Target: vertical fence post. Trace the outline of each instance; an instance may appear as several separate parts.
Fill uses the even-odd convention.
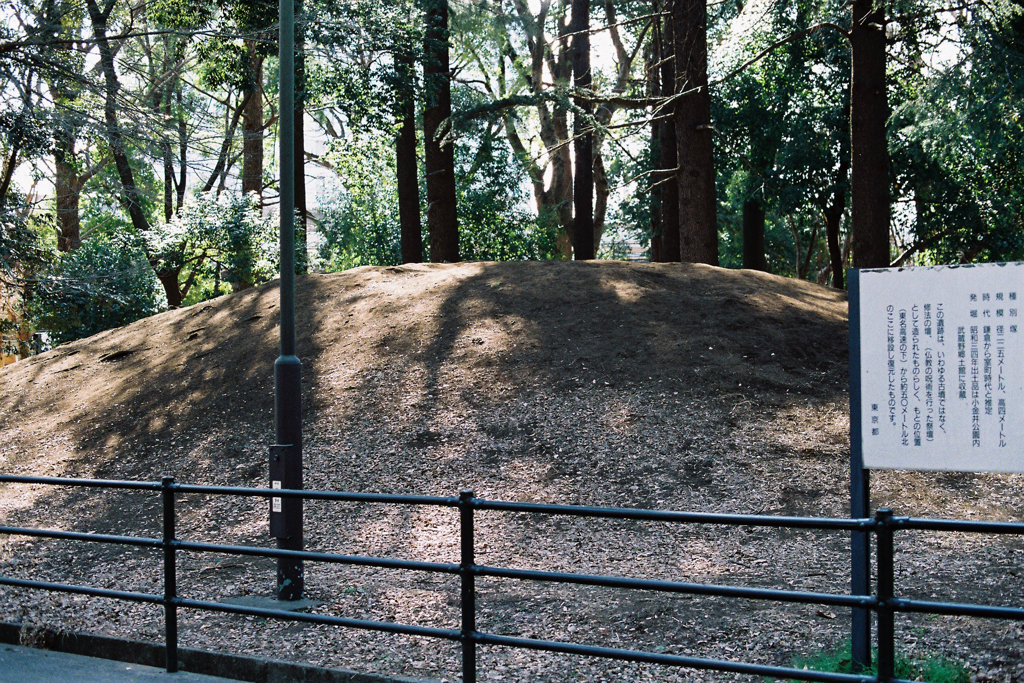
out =
[[[476,683],[475,600],[474,518],[473,513],[474,494],[472,490],[462,490],[459,498],[461,555],[460,562],[461,594],[461,611],[462,679],[463,683]]]
[[[176,603],[176,574],[175,525],[174,477],[163,477],[161,481],[163,512],[163,535],[162,542],[164,558],[164,588],[165,632],[166,646],[165,651],[166,669],[168,673],[176,673],[178,669],[178,637]]]
[[[894,590],[894,564],[892,510],[887,508],[881,508],[876,511],[875,518],[878,523],[876,530],[877,536],[877,596],[879,601],[878,612],[878,680],[883,683],[893,680],[895,653],[894,614],[892,607],[892,601]]]

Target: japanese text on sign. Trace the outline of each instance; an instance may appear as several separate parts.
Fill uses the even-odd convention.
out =
[[[953,266],[860,271],[860,350],[862,418],[861,435],[864,468],[1024,472],[1024,263]]]

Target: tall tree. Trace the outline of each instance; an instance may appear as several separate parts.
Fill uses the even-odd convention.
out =
[[[418,263],[422,261],[422,233],[420,213],[415,112],[415,94],[413,60],[409,55],[395,54],[394,59],[396,78],[396,115],[400,125],[396,143],[396,166],[401,242],[402,263]]]
[[[886,85],[886,20],[884,3],[877,3],[872,0],[853,0],[850,39],[852,64],[850,128],[851,132],[851,178],[853,253],[853,266],[868,268],[888,267],[890,263],[890,215],[889,164],[886,127],[889,112]]]
[[[240,41],[224,44],[223,48],[233,63],[226,69],[222,80],[238,79],[244,106],[241,122],[243,140],[241,181],[243,193],[254,192],[262,198],[264,186],[263,174],[264,166],[264,139],[266,129],[270,122],[264,121],[264,63],[267,56],[276,52],[274,41],[277,33],[274,27],[278,17],[277,3],[270,0],[218,0],[224,10],[223,29],[240,37]]]
[[[531,183],[541,224],[558,230],[558,245],[563,257],[571,258],[576,239],[574,227],[574,141],[569,112],[573,107],[566,99],[573,73],[574,41],[586,38],[569,21],[578,21],[584,7],[577,3],[576,18],[572,20],[570,2],[545,0],[532,4],[522,0],[511,0],[512,12],[503,11],[504,3],[483,1],[476,25],[484,24],[493,43],[482,42],[474,36],[465,36],[459,43],[462,53],[479,72],[464,81],[469,88],[481,84],[494,101],[481,108],[486,117],[501,112],[508,141]],[[602,152],[603,143],[610,140],[623,148],[608,130],[612,118],[621,107],[642,108],[648,100],[624,95],[630,88],[640,89],[642,81],[635,77],[633,66],[644,45],[651,18],[647,3],[619,5],[630,13],[619,22],[614,1],[604,0],[605,26],[590,29],[590,33],[605,32],[614,48],[615,65],[609,95],[594,93],[595,71],[591,64],[591,86],[585,94],[578,88],[571,94],[577,106],[593,112],[577,118],[591,120],[593,188],[591,198],[595,253],[600,243],[612,188]],[[629,34],[623,34],[624,27],[639,26],[632,49],[627,48]],[[616,175],[622,168],[616,164],[609,172]],[[575,180],[587,184],[585,176]]]
[[[52,129],[53,145],[54,212],[58,231],[57,242],[58,250],[66,252],[79,248],[82,242],[80,204],[85,185],[110,161],[109,155],[102,155],[99,161],[91,159],[91,155],[78,149],[80,138],[89,127],[88,106],[82,97],[88,83],[80,75],[85,62],[81,54],[86,44],[82,36],[83,11],[81,7],[43,3],[36,10],[34,18],[44,41],[52,41],[52,45],[39,47],[54,67],[41,72],[53,105]]]
[[[224,133],[220,148],[216,153],[216,162],[201,191],[204,193],[212,191],[219,180],[218,195],[220,194],[226,182],[226,177],[229,170],[237,160],[238,153],[232,154],[237,128],[245,109],[247,102],[244,97],[240,96],[237,102],[232,102],[232,89],[229,88],[227,95],[221,102],[225,108]]]
[[[578,104],[579,109],[574,116],[574,138],[575,168],[573,190],[574,218],[573,242],[574,259],[579,260],[589,260],[595,258],[594,221],[594,155],[593,108],[587,99],[581,99]],[[572,35],[572,59],[574,84],[577,91],[589,96],[592,85],[590,50],[590,0],[572,0],[571,10],[570,31]]]
[[[765,250],[765,210],[759,199],[753,198],[744,201],[742,211],[742,268],[747,269],[767,271],[767,264]]]
[[[888,125],[894,200],[915,210],[893,215],[894,264],[1008,261],[1024,259],[1024,139],[1019,112],[1024,111],[1024,4],[1018,0],[1012,3],[974,7],[966,24],[961,13],[939,14],[930,22],[904,20],[895,14],[889,18],[887,66],[893,115]],[[927,68],[919,55],[938,42],[948,40],[948,24],[957,22],[958,59]]]
[[[682,261],[718,265],[717,209],[707,64],[707,0],[672,0],[673,40],[675,47],[675,87],[672,96],[678,98],[674,110],[677,153],[677,184],[679,203],[680,257]]]
[[[663,262],[663,234],[662,229],[663,221],[664,183],[660,181],[658,170],[662,170],[660,149],[662,120],[656,115],[651,117],[648,162],[648,166],[652,180],[650,195],[649,255],[652,262]],[[645,73],[647,77],[647,94],[653,101],[661,98],[663,93],[660,66],[662,51],[662,39],[661,21],[659,17],[645,54]],[[658,0],[653,0],[652,5],[653,13],[658,14],[661,6]]]
[[[571,258],[573,238],[573,181],[568,114],[568,109],[563,101],[551,96],[552,86],[556,92],[568,88],[572,67],[565,2],[558,2],[552,12],[552,0],[541,0],[535,15],[525,0],[513,0],[514,12],[497,21],[501,60],[498,70],[498,88],[489,93],[497,99],[512,97],[524,90],[537,116],[537,133],[545,152],[543,162],[531,152],[522,116],[512,107],[504,109],[503,120],[506,136],[515,156],[526,172],[533,187],[534,198],[540,221],[557,227],[559,251],[564,258]],[[509,85],[506,80],[506,60],[515,77]],[[513,39],[522,33],[526,54],[521,56],[522,44]],[[554,24],[554,36],[549,36],[545,26]]]
[[[447,0],[424,0],[426,28],[424,38],[424,154],[427,191],[427,220],[431,262],[455,262],[459,260],[459,236],[458,232],[454,159],[454,141],[450,124],[451,110],[451,80],[449,56],[448,16],[449,9]]]
[[[116,0],[108,0],[101,9],[96,0],[85,0],[95,40],[99,51],[100,65],[104,80],[103,93],[105,132],[121,185],[124,204],[136,233],[143,234],[149,230],[149,223],[143,211],[140,194],[127,153],[125,139],[118,117],[118,93],[121,88],[114,60],[114,51],[107,34],[108,22],[115,7]]]
[[[245,39],[243,88],[242,93],[245,104],[242,117],[242,134],[243,142],[241,184],[242,193],[254,192],[262,198],[263,186],[264,138],[263,56],[256,38]]]
[[[147,67],[147,82],[152,84],[147,103],[152,111],[152,125],[160,128],[156,141],[159,148],[159,158],[163,168],[163,202],[165,222],[170,222],[175,212],[174,205],[175,189],[184,194],[185,187],[176,188],[179,183],[175,168],[174,142],[177,136],[179,148],[184,147],[184,153],[187,158],[187,136],[183,139],[178,135],[179,123],[183,123],[184,112],[179,109],[175,112],[174,102],[181,86],[180,81],[185,44],[181,37],[173,33],[163,33],[152,37],[147,30],[139,39]],[[150,28],[150,19],[147,12],[141,11],[141,20],[145,28]]]
[[[680,262],[680,222],[678,177],[673,170],[677,167],[677,158],[676,125],[674,120],[657,122],[659,161],[659,168],[665,171],[669,171],[672,175],[658,174],[657,179],[661,192],[661,223],[660,227],[661,243],[661,260],[668,262]],[[675,85],[674,22],[670,19],[659,20],[654,33],[660,67],[660,94],[676,93]]]
[[[826,238],[829,255],[829,267],[832,277],[831,287],[838,289],[845,289],[845,256],[840,241],[840,230],[846,209],[847,191],[848,184],[846,180],[850,165],[849,142],[849,136],[841,134],[840,139],[839,162],[836,181],[832,189],[830,198],[825,193],[824,200],[824,217],[826,232]]]
[[[594,113],[593,154],[594,198],[593,227],[595,252],[599,250],[605,226],[611,189],[608,170],[605,163],[604,143],[611,137],[609,127],[615,114],[630,98],[623,95],[631,88],[643,81],[634,78],[634,66],[647,41],[647,35],[657,18],[650,16],[627,16],[620,20],[613,0],[604,0],[605,26],[601,28],[608,36],[614,49],[615,61],[611,92],[602,96],[595,92],[593,96],[597,103]],[[638,24],[642,28],[636,32],[633,48],[629,50],[621,29],[623,24],[628,25]],[[645,2],[635,6],[623,4],[626,10],[646,12],[648,6]]]
[[[103,8],[98,7],[97,0],[85,0],[100,58],[100,65],[104,80],[103,96],[104,108],[105,134],[117,172],[122,191],[122,202],[129,215],[133,228],[138,235],[144,235],[150,231],[150,224],[143,210],[139,189],[128,157],[125,138],[118,117],[118,92],[121,87],[114,60],[114,52],[107,33],[109,21],[117,0],[108,0]],[[178,279],[179,271],[164,267],[159,260],[147,254],[166,295],[169,308],[175,308],[181,305],[184,297]]]

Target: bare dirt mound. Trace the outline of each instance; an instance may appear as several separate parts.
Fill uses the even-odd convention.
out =
[[[759,273],[693,265],[596,263],[480,263],[371,268],[299,279],[298,348],[303,363],[306,485],[311,488],[452,495],[465,486],[496,499],[776,514],[843,515],[847,506],[846,297],[811,284]],[[155,317],[53,350],[0,372],[0,472],[153,480],[166,474],[188,483],[263,485],[273,429],[272,364],[277,355],[277,291],[274,284]],[[838,535],[541,519],[482,514],[480,563],[843,592],[848,584],[846,540]],[[501,633],[785,664],[796,654],[841,641],[847,616],[816,608],[495,582],[481,582],[481,627]],[[291,643],[288,656],[326,666],[457,679],[456,651],[433,642],[189,613],[182,627],[183,645],[278,656],[281,637]],[[921,534],[902,542],[898,583],[917,596],[1019,605],[1024,601],[1024,543]],[[457,529],[449,511],[308,505],[309,548],[455,562]],[[433,625],[456,624],[455,590],[442,578],[310,567],[306,582],[324,612]],[[1021,520],[1024,479],[1015,476],[901,473],[876,476],[874,502],[905,514]],[[156,499],[135,495],[89,494],[10,486],[0,489],[0,523],[123,531],[125,522],[156,530]],[[101,548],[73,556],[59,544],[0,539],[0,572],[31,577],[64,575],[100,586],[153,590],[159,577],[158,558]],[[965,659],[979,678],[1022,680],[1021,626],[960,619],[903,619],[904,649]],[[158,640],[161,620],[156,610],[0,589],[0,617]],[[695,680],[704,674],[488,649],[480,661],[496,681]],[[186,555],[180,584],[194,597],[213,598],[272,591],[272,563]],[[181,518],[183,537],[266,544],[265,504],[196,498]]]

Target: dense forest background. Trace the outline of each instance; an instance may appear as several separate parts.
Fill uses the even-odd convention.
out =
[[[297,0],[296,95],[297,271],[422,261],[635,258],[754,268],[843,288],[845,268],[1024,259],[1024,3],[1019,0],[748,0]],[[277,270],[278,5],[249,0],[11,0],[0,12],[0,69],[4,83],[0,113],[0,318],[9,355],[28,353],[37,330],[54,344],[269,280]]]

